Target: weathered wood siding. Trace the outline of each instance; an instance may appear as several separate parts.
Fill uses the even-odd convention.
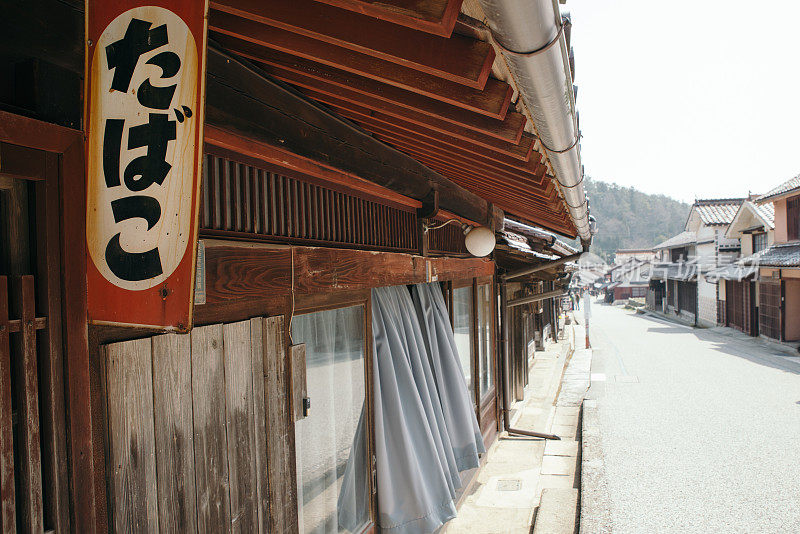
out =
[[[293,429],[288,392],[289,380],[283,336],[283,316],[199,327],[186,335],[170,334],[106,345],[103,350],[105,373],[110,504],[113,529],[118,532],[293,532],[297,529]]]

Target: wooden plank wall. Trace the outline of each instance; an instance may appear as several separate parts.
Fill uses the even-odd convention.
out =
[[[272,317],[195,328],[190,335],[170,334],[106,345],[103,350],[107,414],[112,524],[115,531],[182,532],[294,532],[297,528],[293,445],[294,433],[289,408],[287,365],[283,341],[284,317]]]

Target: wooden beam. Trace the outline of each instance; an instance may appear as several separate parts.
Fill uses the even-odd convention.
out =
[[[497,207],[508,213],[537,225],[552,228],[563,224],[564,228],[556,229],[560,233],[572,234],[572,231],[563,232],[563,229],[571,229],[571,223],[560,201],[544,204],[527,194],[505,188],[501,189],[492,184],[488,184],[485,176],[473,176],[434,161],[427,161],[423,157],[418,158],[432,168],[447,176],[463,187],[494,203]]]
[[[443,133],[449,133],[455,137],[491,148],[497,140],[518,144],[521,140],[526,122],[525,116],[517,112],[509,111],[505,119],[501,121],[456,108],[455,119],[449,117],[443,118],[442,108],[453,108],[445,104],[425,98],[426,108],[422,110],[382,99],[374,96],[360,93],[344,85],[335,86],[306,75],[266,65],[266,69],[273,77],[299,87],[301,91],[321,101],[326,97],[333,98],[360,106]]]
[[[406,151],[417,159],[446,176],[463,185],[468,189],[472,190],[471,185],[480,184],[487,186],[494,196],[505,194],[517,195],[522,199],[529,198],[549,207],[555,207],[555,196],[548,196],[536,190],[536,186],[521,180],[504,178],[492,173],[486,173],[475,170],[467,166],[438,158],[414,149],[410,149],[397,145],[400,149]],[[470,180],[469,187],[463,180]]]
[[[537,182],[533,176],[520,173],[514,174],[485,168],[478,163],[458,158],[447,152],[432,150],[428,150],[423,146],[415,145],[376,132],[376,137],[399,149],[404,152],[412,154],[415,159],[422,157],[429,161],[437,162],[449,166],[454,170],[463,170],[480,177],[486,184],[494,184],[500,189],[516,190],[522,195],[531,194],[541,199],[551,200],[556,197],[545,193],[541,183]]]
[[[420,200],[433,188],[439,189],[442,208],[475,221],[492,226],[496,215],[488,203],[409,157],[385,145],[284,88],[263,77],[259,72],[210,47],[208,59],[207,98],[207,122],[220,128],[252,138],[266,144],[276,146],[327,166],[353,174],[406,196]]]
[[[495,271],[493,261],[483,258],[425,258],[411,254],[311,247],[293,247],[262,245],[206,240],[207,305],[196,305],[196,309],[230,301],[245,302],[250,299],[260,299],[267,295],[286,297],[292,295],[292,261],[294,261],[294,290],[297,295],[360,290],[389,285],[413,284],[428,281],[428,276],[436,276],[440,280],[490,275]]]
[[[487,150],[454,142],[443,137],[437,139],[429,138],[401,128],[396,128],[381,122],[377,119],[335,108],[338,113],[355,121],[371,132],[386,137],[435,153],[443,153],[488,170],[512,176],[516,176],[531,180],[535,184],[542,185],[544,181],[545,169],[543,164],[536,162],[521,162],[507,158]]]
[[[538,199],[516,188],[500,187],[495,183],[491,183],[486,176],[478,176],[442,163],[420,157],[420,161],[424,162],[430,167],[447,176],[464,188],[492,202],[505,211],[521,216],[535,212],[544,217],[549,217],[553,222],[566,221],[566,215],[559,203],[551,203],[545,200]]]
[[[533,151],[534,137],[529,134],[520,135],[521,144],[489,137],[474,131],[441,121],[437,124],[422,114],[418,117],[409,117],[410,113],[402,114],[386,114],[371,107],[359,105],[340,98],[303,88],[302,92],[311,98],[332,107],[345,116],[359,116],[359,121],[366,120],[392,130],[400,130],[414,137],[425,137],[437,143],[444,143],[492,160],[528,170],[536,166],[542,156],[537,152]],[[533,155],[536,159],[535,163],[530,160]]]
[[[557,267],[566,263],[574,261],[578,261],[583,254],[583,251],[572,255],[563,257],[556,260],[544,262],[528,267],[501,275],[501,279],[505,280],[509,280],[537,272],[543,270]]]
[[[212,19],[209,29],[214,31],[210,34],[211,38],[230,51],[256,61],[269,62],[275,51],[286,53],[307,60],[362,76],[498,119],[503,120],[510,104],[513,91],[507,83],[490,78],[482,90],[475,89],[382,60],[326,44],[320,45],[313,40],[243,19],[232,30],[220,24],[221,20],[217,17]]]
[[[387,205],[410,211],[418,209],[422,202],[408,197],[349,173],[342,172],[297,155],[284,149],[270,145],[223,130],[212,125],[207,125],[204,129],[204,152],[235,161],[262,168],[266,162],[272,167],[277,165],[281,172],[293,174],[305,181],[345,194],[358,196]]]
[[[457,20],[463,0],[416,0],[412,3],[405,0],[316,0],[319,2],[361,13],[383,20],[411,28],[446,37],[450,36]]]
[[[0,143],[0,176],[15,178],[26,180],[43,180],[45,177],[45,153],[42,151],[5,143]]]
[[[246,19],[270,27],[264,29],[271,33],[276,29],[293,33],[329,45],[346,49],[393,63],[477,89],[483,89],[496,56],[491,43],[460,35],[454,35],[449,38],[431,35],[358,13],[308,0],[218,0],[211,2],[211,23],[215,28],[223,27],[240,35],[247,35],[253,25],[242,25],[240,21]],[[236,29],[241,25],[245,27],[244,33]],[[222,12],[239,18],[221,16]]]
[[[524,116],[513,111],[507,112],[506,117],[501,120],[435,99],[373,80],[369,78],[302,59],[292,55],[275,51],[271,51],[268,57],[263,57],[259,62],[270,74],[289,83],[341,98],[362,105],[386,112],[379,103],[384,103],[391,107],[414,111],[484,133],[490,136],[515,143],[519,141],[525,121]]]
[[[363,123],[369,124],[438,146],[447,146],[495,161],[505,165],[521,169],[527,172],[534,172],[539,165],[541,156],[538,152],[533,150],[534,139],[526,134],[521,145],[515,145],[502,141],[495,141],[491,143],[492,147],[486,147],[470,141],[455,138],[447,133],[440,133],[431,129],[381,114],[346,102],[336,101],[329,97],[319,100],[336,109],[338,113]]]

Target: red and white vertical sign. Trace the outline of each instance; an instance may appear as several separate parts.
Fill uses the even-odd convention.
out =
[[[207,0],[177,0],[149,2],[146,6],[134,0],[86,0],[87,45],[86,54],[87,195],[87,263],[89,320],[94,323],[152,327],[182,331],[191,329],[202,154],[207,11]]]

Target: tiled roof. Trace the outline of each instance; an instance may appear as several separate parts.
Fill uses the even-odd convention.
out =
[[[696,236],[695,232],[685,231],[671,238],[670,238],[654,247],[653,250],[656,250],[676,247],[694,243],[696,242]]]
[[[800,189],[800,176],[799,174],[774,188],[765,194],[756,199],[756,203],[760,204],[794,190]]]
[[[714,269],[705,274],[705,277],[708,282],[714,283],[721,279],[724,280],[730,280],[741,281],[757,274],[758,270],[757,266],[745,266],[737,264],[731,264],[720,267]]]
[[[760,253],[760,257],[754,255],[752,260],[748,263],[766,267],[800,267],[800,243],[792,243],[773,245]]]
[[[742,202],[747,199],[742,198],[738,199],[719,199],[697,200],[693,207],[703,223],[707,225],[726,225],[731,223]]]
[[[697,273],[697,265],[693,263],[664,263],[653,265],[650,276],[651,279],[664,280],[674,280],[691,281],[696,279]]]
[[[774,204],[771,202],[767,202],[763,204],[755,204],[755,207],[759,214],[768,222],[771,227],[774,227]]]

